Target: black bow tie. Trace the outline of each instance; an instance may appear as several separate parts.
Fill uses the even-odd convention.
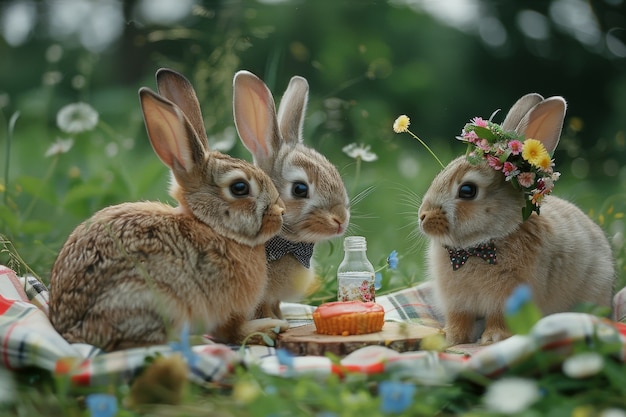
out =
[[[455,271],[462,267],[470,256],[476,256],[481,258],[489,264],[493,265],[497,263],[496,258],[496,248],[495,243],[492,239],[491,241],[484,243],[472,248],[464,249],[456,249],[445,247],[448,252],[452,266]]]
[[[310,261],[313,254],[313,250],[314,244],[305,242],[292,242],[279,236],[275,236],[266,242],[265,248],[267,260],[270,261],[275,261],[290,253],[306,268],[310,268]]]

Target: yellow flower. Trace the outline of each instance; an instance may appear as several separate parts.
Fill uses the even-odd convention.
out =
[[[393,129],[395,133],[400,133],[407,132],[410,124],[410,120],[408,116],[404,115],[400,115],[395,121],[393,125]]]
[[[522,155],[523,159],[527,161],[532,165],[543,169],[541,164],[548,160],[548,168],[550,161],[550,157],[547,151],[541,142],[535,139],[526,139],[523,143],[522,151]]]
[[[546,171],[550,168],[552,164],[552,159],[551,161],[549,154],[548,156],[547,151],[544,157],[543,155],[539,161],[538,159],[536,166],[540,168],[541,170]]]

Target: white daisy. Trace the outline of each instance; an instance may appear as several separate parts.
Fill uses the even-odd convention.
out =
[[[483,398],[483,402],[489,410],[500,413],[509,414],[517,413],[525,410],[540,398],[540,393],[537,384],[533,380],[514,377],[508,378],[503,378],[492,383],[488,388]]]
[[[61,108],[57,114],[57,125],[63,132],[73,134],[91,130],[98,124],[99,115],[97,111],[87,103],[80,102],[67,105]]]
[[[359,159],[368,162],[374,161],[378,159],[378,156],[374,153],[370,151],[370,146],[368,145],[352,143],[342,148],[342,151],[347,154],[350,158]]]

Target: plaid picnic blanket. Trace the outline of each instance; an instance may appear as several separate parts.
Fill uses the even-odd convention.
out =
[[[8,370],[17,370],[28,367],[38,367],[59,375],[67,375],[75,385],[94,386],[131,380],[146,364],[148,359],[160,355],[164,356],[182,354],[190,367],[189,378],[195,382],[219,381],[231,372],[233,364],[240,361],[258,364],[268,374],[288,376],[303,374],[324,375],[349,372],[376,373],[394,370],[409,372],[426,383],[447,383],[454,380],[462,370],[472,370],[489,377],[496,377],[511,366],[529,357],[538,350],[556,351],[565,358],[571,354],[575,343],[591,343],[595,336],[622,346],[617,359],[626,362],[626,296],[626,289],[615,295],[613,321],[581,313],[563,313],[551,315],[540,320],[528,335],[517,335],[489,346],[467,345],[457,346],[445,352],[421,351],[399,353],[381,346],[370,346],[356,350],[335,364],[327,357],[316,356],[294,357],[283,351],[265,346],[246,346],[243,357],[234,352],[240,347],[210,344],[187,347],[173,344],[105,353],[90,345],[68,343],[53,328],[48,318],[48,293],[46,287],[33,276],[19,277],[10,269],[0,264],[0,362]],[[386,321],[410,322],[438,328],[443,328],[443,315],[434,307],[431,285],[427,283],[376,298],[384,308]],[[311,323],[315,306],[284,302],[281,307],[286,319],[294,326]]]

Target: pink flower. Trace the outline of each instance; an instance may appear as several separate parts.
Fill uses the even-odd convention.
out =
[[[503,169],[502,167],[503,172],[507,178],[505,179],[509,180],[516,175],[520,173],[520,171],[518,170],[516,165],[508,161],[506,161],[503,165]]]
[[[491,149],[489,142],[485,139],[481,139],[479,142],[477,139],[476,143],[476,147],[477,146],[482,150],[486,152],[490,151]]]
[[[518,182],[522,187],[527,188],[531,187],[534,183],[535,179],[535,173],[531,172],[523,172],[516,176],[518,177],[517,178]]]
[[[503,165],[501,161],[496,157],[491,155],[487,155],[487,161],[490,167],[494,168],[495,170],[499,170],[503,168]]]
[[[471,143],[475,143],[478,139],[478,138],[477,134],[473,131],[469,131],[469,132],[464,131],[462,136],[464,140],[465,140]]]
[[[521,141],[517,140],[513,140],[508,143],[508,147],[511,151],[512,156],[513,155],[519,155],[522,151],[522,149],[523,145]]]
[[[475,117],[470,121],[476,126],[483,127],[487,127],[487,121],[486,121],[480,117]]]

